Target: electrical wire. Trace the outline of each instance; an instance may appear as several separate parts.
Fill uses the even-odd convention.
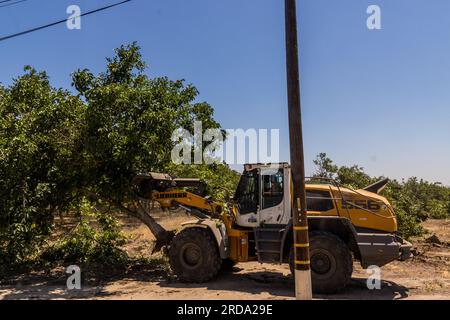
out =
[[[63,23],[64,23],[69,19],[65,19],[61,20],[45,25],[37,27],[27,30],[6,36],[0,37],[0,42],[14,38],[31,33],[45,29]],[[72,18],[77,18],[93,14],[102,11],[121,5],[133,1],[131,0],[125,0],[120,2],[106,6],[93,10],[84,13],[78,16]],[[3,0],[3,2],[6,2],[10,1],[12,0]],[[1,0],[0,3],[2,3],[2,1]]]
[[[29,0],[19,0],[17,1],[12,3],[8,3],[0,5],[0,8],[12,6],[20,3],[28,1]],[[0,4],[6,2],[4,1],[2,2],[0,2]],[[8,0],[10,1],[5,1],[8,2],[13,0]]]

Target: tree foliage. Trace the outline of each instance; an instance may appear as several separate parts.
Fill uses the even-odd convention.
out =
[[[0,254],[20,261],[26,258],[34,247],[30,244],[36,244],[51,231],[51,224],[54,211],[68,209],[73,202],[71,190],[77,189],[78,180],[74,165],[79,158],[80,120],[84,107],[80,99],[71,95],[68,91],[51,87],[47,75],[43,72],[38,72],[30,67],[26,67],[24,75],[14,80],[10,87],[1,89],[0,112]]]
[[[54,215],[60,212],[74,212],[88,199],[103,207],[114,206],[149,223],[149,218],[141,211],[130,204],[133,197],[131,181],[136,173],[165,170],[170,162],[170,153],[173,147],[172,132],[180,127],[193,132],[193,123],[197,120],[202,121],[204,130],[221,126],[213,119],[213,108],[205,102],[197,102],[198,90],[192,85],[186,85],[183,80],[171,80],[165,77],[151,78],[145,73],[146,66],[142,59],[139,48],[136,43],[116,49],[114,57],[108,59],[105,71],[97,75],[86,69],[74,72],[72,76],[74,92],[52,87],[46,73],[37,71],[31,67],[26,67],[23,75],[14,80],[10,86],[0,86],[0,258],[3,263],[17,263],[27,259],[34,254],[52,231]],[[204,168],[206,176],[216,170],[224,172],[223,166]],[[202,170],[196,169],[200,176]]]
[[[203,121],[204,128],[220,128],[219,124],[213,120],[213,108],[206,103],[194,103],[199,91],[193,86],[184,84],[182,80],[172,81],[167,78],[150,79],[143,73],[145,67],[137,45],[119,48],[114,58],[108,60],[107,70],[96,77],[86,69],[74,73],[73,82],[87,106],[83,121],[85,125],[82,134],[84,139],[85,153],[84,161],[87,175],[84,183],[90,190],[121,202],[129,195],[131,178],[138,172],[162,171],[170,160],[170,153],[173,147],[172,132],[179,128],[184,128],[192,131],[193,121]]]
[[[108,266],[115,265],[124,265],[127,261],[127,255],[118,248],[126,243],[126,237],[122,232],[116,218],[109,213],[98,210],[90,202],[85,200],[80,205],[78,213],[79,215],[75,227],[43,252],[41,256],[41,262],[48,263],[63,263],[67,265],[75,264],[80,265],[86,265],[99,264]]]
[[[240,174],[235,171],[230,169],[228,165],[224,164],[200,165],[175,165],[171,163],[167,167],[167,171],[178,177],[183,178],[183,177],[190,178],[194,177],[201,179],[207,183],[207,193],[214,199],[220,201],[226,201],[233,196],[240,178]]]

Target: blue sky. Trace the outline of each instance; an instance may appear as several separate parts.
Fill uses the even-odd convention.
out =
[[[339,165],[360,164],[372,175],[385,175],[397,178],[416,176],[450,185],[450,0],[385,0],[298,0],[305,150],[308,174],[313,170],[312,161],[319,152],[326,152]],[[111,56],[114,48],[137,40],[149,67],[148,73],[152,76],[166,75],[173,79],[183,78],[196,85],[201,93],[199,99],[207,101],[215,107],[217,120],[226,128],[279,128],[281,136],[281,160],[289,160],[284,41],[284,9],[282,0],[135,0],[131,3],[82,19],[82,30],[70,31],[63,25],[0,43],[0,82],[6,85],[22,72],[23,66],[27,64],[48,72],[53,85],[69,88],[71,71],[86,67],[97,73],[105,67],[105,57]],[[65,18],[67,5],[76,4],[86,11],[117,1],[31,0],[13,6],[0,8],[1,36]],[[382,30],[369,31],[366,26],[367,8],[371,4],[380,5],[382,15]]]

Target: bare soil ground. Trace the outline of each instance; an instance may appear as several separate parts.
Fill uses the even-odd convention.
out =
[[[294,285],[288,267],[283,265],[267,265],[254,262],[237,265],[232,272],[223,273],[215,280],[205,284],[186,284],[178,282],[170,273],[164,258],[158,254],[153,256],[155,264],[138,266],[120,273],[106,275],[94,283],[85,279],[82,289],[78,291],[67,291],[65,286],[66,276],[63,269],[54,270],[51,275],[38,273],[15,278],[0,287],[0,299],[171,299],[294,299]],[[368,290],[366,284],[368,274],[355,261],[355,271],[350,285],[341,293],[334,295],[315,295],[315,299],[381,299],[385,300],[398,299],[450,299],[450,220],[430,220],[422,224],[429,232],[423,237],[413,240],[417,254],[412,260],[405,262],[394,262],[382,268],[382,290]],[[135,220],[127,218],[121,218],[124,229],[129,236],[128,244],[124,248],[129,254],[137,256],[149,256],[153,245],[153,237],[146,227]],[[177,229],[187,217],[183,215],[170,215],[161,213],[158,220],[168,229]],[[430,240],[433,235],[438,237]]]

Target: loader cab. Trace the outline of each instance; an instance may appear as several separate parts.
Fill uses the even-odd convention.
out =
[[[245,169],[242,175],[235,194],[234,199],[236,206],[236,220],[238,225],[244,227],[257,227],[265,225],[284,225],[288,223],[290,218],[290,170],[288,164],[267,165],[260,164],[254,165],[245,165]]]

